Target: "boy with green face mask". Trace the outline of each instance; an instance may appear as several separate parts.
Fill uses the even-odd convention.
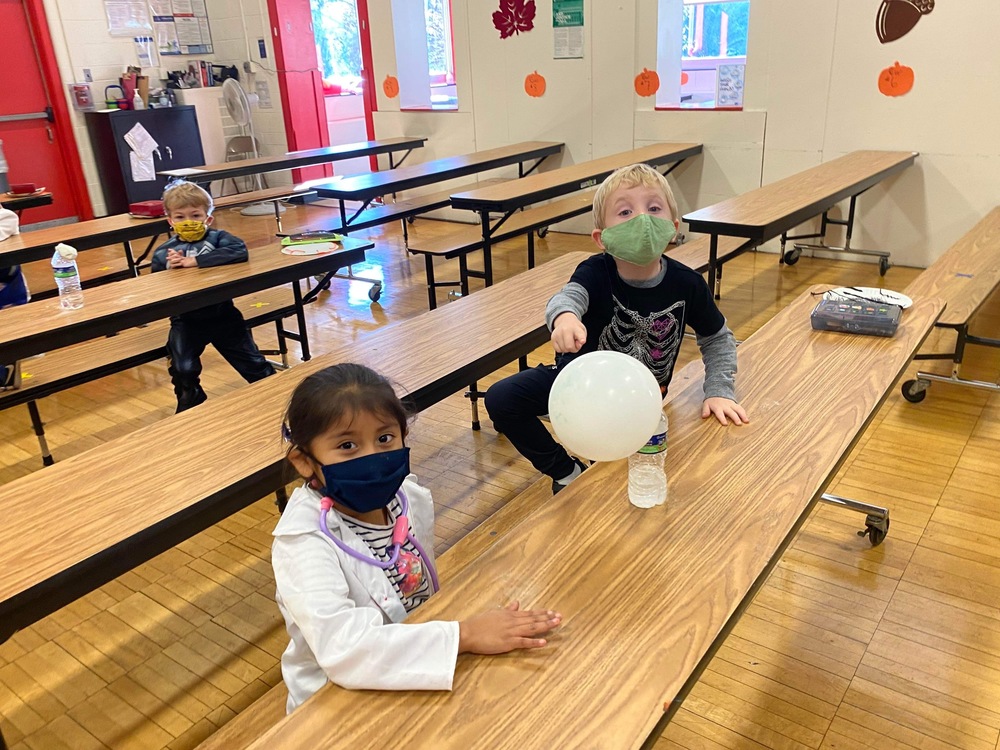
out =
[[[247,382],[254,382],[274,373],[273,367],[259,351],[240,312],[230,300],[171,317],[167,346],[170,358],[169,370],[178,402],[177,413],[204,402],[208,398],[200,385],[201,362],[200,357],[207,345],[211,343]],[[178,180],[168,185],[163,195],[164,209],[175,235],[157,249],[152,257],[152,272],[170,269],[202,268],[248,261],[247,245],[239,238],[225,231],[211,228],[213,203],[210,194],[196,184]]]
[[[585,466],[568,455],[538,419],[548,411],[549,392],[559,370],[575,357],[598,349],[623,352],[645,363],[666,393],[686,325],[695,331],[705,366],[703,419],[714,415],[722,425],[747,423],[747,414],[735,399],[736,348],[734,338],[701,275],[663,255],[678,226],[676,202],[666,177],[644,163],[618,169],[603,182],[595,195],[593,239],[603,252],[580,263],[568,284],[547,303],[546,320],[557,356],[555,365],[522,371],[491,386],[484,401],[496,428],[540,471],[553,479],[553,493],[572,482]]]

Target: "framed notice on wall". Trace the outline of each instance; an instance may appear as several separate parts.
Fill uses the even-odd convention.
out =
[[[213,52],[213,47],[205,0],[150,0],[153,31],[159,53],[163,55],[179,55],[208,54]]]
[[[718,66],[717,83],[717,92],[716,107],[743,107],[745,65],[735,64],[720,65]]]
[[[583,57],[584,0],[553,0],[553,59],[570,59]]]

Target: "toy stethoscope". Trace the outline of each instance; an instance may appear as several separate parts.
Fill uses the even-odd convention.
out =
[[[333,501],[329,496],[324,496],[321,502],[320,527],[324,534],[340,549],[353,558],[385,570],[395,567],[399,559],[401,546],[405,541],[409,540],[417,551],[421,562],[427,568],[433,593],[439,590],[438,578],[435,570],[419,541],[410,533],[408,516],[409,502],[404,491],[400,489],[396,494],[401,504],[401,513],[395,520],[392,537],[392,543],[393,550],[389,560],[384,563],[373,557],[367,556],[354,550],[330,531],[327,522],[327,513],[332,507]]]

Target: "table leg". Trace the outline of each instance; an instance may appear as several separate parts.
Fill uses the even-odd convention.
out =
[[[134,256],[132,251],[131,242],[126,240],[123,244],[125,255],[128,267],[133,276],[138,276],[139,274]]]
[[[459,256],[460,274],[460,286],[462,297],[468,296],[469,292],[469,279],[467,259],[467,254],[463,253]]]
[[[303,361],[309,361],[311,357],[306,329],[306,323],[304,311],[304,304],[301,291],[300,280],[296,280],[293,285],[293,293],[296,312],[296,318],[299,331],[299,340],[301,351]]]
[[[492,270],[491,237],[489,211],[484,210],[480,212],[483,242],[484,264],[484,274],[485,286],[491,286],[493,282]]]
[[[470,399],[472,411],[472,427],[473,431],[481,431],[481,426],[479,418],[478,399],[480,395],[478,391],[477,382],[473,382],[470,386],[469,392],[466,394]]]
[[[36,402],[33,400],[27,403],[33,429],[36,435],[41,450],[43,465],[50,466],[54,464],[54,460],[48,447],[44,429],[44,424],[41,418]]]
[[[428,300],[429,310],[435,310],[437,305],[436,300],[436,286],[434,273],[433,258],[431,254],[425,254],[425,266],[427,281]]]
[[[344,199],[339,199],[339,210],[341,221],[340,229],[340,233],[347,234],[347,223],[346,208]]]
[[[717,266],[718,254],[718,234],[712,234],[710,238],[710,253],[708,273],[708,282],[709,288],[713,290],[716,301],[721,298],[720,291],[719,275]]]

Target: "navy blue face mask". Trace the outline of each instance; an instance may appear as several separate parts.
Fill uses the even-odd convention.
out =
[[[406,476],[410,473],[409,448],[405,448],[372,454],[342,462],[321,466],[326,495],[356,513],[365,513],[384,508],[398,492]]]

